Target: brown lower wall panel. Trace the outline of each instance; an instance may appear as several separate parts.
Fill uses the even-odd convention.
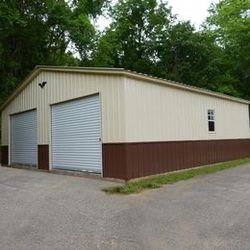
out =
[[[1,146],[1,163],[3,166],[7,166],[8,164],[8,146]]]
[[[38,145],[38,168],[41,169],[45,170],[49,170],[49,145]]]
[[[104,177],[109,177],[123,179],[127,180],[140,177],[167,172],[203,165],[246,157],[250,155],[250,139],[233,139],[231,140],[215,140],[193,141],[158,142],[134,143],[103,144],[103,173]]]
[[[104,177],[108,177],[120,179],[126,179],[127,173],[126,174],[127,169],[127,165],[126,163],[127,159],[126,154],[126,144],[103,144],[102,150],[103,164],[103,175]]]

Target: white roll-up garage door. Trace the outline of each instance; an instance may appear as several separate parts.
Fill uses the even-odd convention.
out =
[[[102,171],[102,156],[101,133],[101,116],[99,95],[92,96],[54,105],[52,107],[52,168],[75,170],[86,171],[101,173]]]
[[[11,164],[17,164],[32,165],[37,166],[37,112],[34,110],[31,111],[29,111],[17,114],[11,116]]]

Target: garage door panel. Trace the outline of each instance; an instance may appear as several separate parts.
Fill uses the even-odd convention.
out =
[[[75,105],[71,105],[66,108],[70,109],[74,108],[75,111],[80,111],[84,110],[86,113],[87,114],[91,114],[93,110],[97,109],[98,107],[99,109],[99,105],[95,105],[89,106],[91,105],[86,106],[85,104],[85,107],[80,107],[82,106],[76,107]],[[61,108],[58,108],[60,109],[56,109],[62,113],[59,114],[64,114],[67,113],[67,110],[65,110]],[[59,115],[58,115],[58,117],[62,117]],[[74,115],[72,114],[71,114],[72,116]]]
[[[57,168],[88,171],[102,172],[102,157],[100,137],[101,137],[101,119],[99,95],[93,96],[55,105],[52,106],[52,164],[53,168]]]
[[[82,111],[86,112],[86,115],[97,115],[98,117],[98,114],[93,114],[93,111],[97,109],[99,109],[99,104],[95,104],[90,106],[85,104],[85,105],[83,108],[81,105],[75,106],[77,105],[70,105],[68,102],[63,104],[57,104],[60,105],[67,105],[67,109],[64,108],[66,107],[60,107],[55,109],[58,111],[60,111],[60,113],[55,114],[55,117],[59,118],[63,118],[62,117],[61,115],[66,114],[70,116],[74,116],[74,113],[69,114],[67,113],[69,109],[74,109],[75,112],[80,111],[78,112]],[[53,105],[56,106],[58,105]],[[78,99],[77,101],[79,101]]]
[[[97,119],[99,118],[98,114],[93,114],[93,112],[98,108],[96,108],[90,111],[85,111],[84,109],[74,110],[76,112],[84,112],[85,114],[85,116],[86,118],[91,117],[96,117]],[[75,117],[74,114],[70,114],[67,112],[61,112],[60,110],[56,110],[60,112],[60,116],[58,115],[54,117],[57,118],[59,120],[64,120],[62,116],[63,115],[67,115],[70,119],[70,117],[74,117],[77,120],[81,119],[81,117]]]
[[[25,113],[16,114],[11,116],[11,164],[37,165],[37,113],[34,109],[33,111],[23,112]]]
[[[81,122],[80,120],[75,120],[73,117],[72,120],[73,118],[75,123],[71,125],[70,122],[66,123],[63,125],[55,125],[58,127],[53,131],[57,131],[57,133],[59,133],[63,134],[64,132],[65,131],[61,128],[65,128],[72,129],[72,130],[76,128],[80,128],[80,127],[85,130],[88,130],[88,127],[91,126],[91,129],[89,131],[90,133],[94,133],[95,131],[95,133],[99,131],[99,127],[95,127],[96,120],[95,122],[85,122],[81,124],[77,125],[77,124]],[[58,122],[63,122],[61,123],[65,122],[63,120],[59,121],[58,119]],[[89,118],[84,118],[87,119]],[[70,119],[69,117],[68,119]]]

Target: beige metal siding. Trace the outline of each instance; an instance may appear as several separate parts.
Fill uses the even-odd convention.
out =
[[[2,145],[8,145],[9,134],[8,129],[9,115],[31,109],[37,108],[38,140],[38,144],[49,144],[50,122],[50,105],[56,103],[96,93],[100,93],[102,112],[102,138],[103,142],[115,142],[124,141],[124,126],[125,122],[124,117],[124,100],[123,95],[124,91],[122,82],[123,78],[119,76],[105,75],[96,75],[76,73],[50,72],[43,71],[34,79],[32,81],[2,112]],[[46,81],[47,82],[46,86],[42,89],[38,86],[38,82]]]
[[[127,77],[125,85],[125,94],[126,138],[126,142],[164,141],[179,140],[196,140],[219,139],[250,138],[250,134],[248,112],[248,105],[234,102],[214,97],[162,85],[152,84],[148,82],[143,82]],[[215,109],[215,121],[216,133],[208,133],[207,109]]]
[[[105,74],[95,74],[87,73],[42,71],[19,94],[16,98],[11,101],[2,112],[2,145],[8,145],[9,132],[9,115],[12,114],[36,108],[38,116],[37,118],[38,130],[38,144],[49,144],[50,140],[50,105],[64,101],[97,93],[100,93],[102,118],[102,139],[103,143],[122,142],[166,141],[173,140],[199,140],[249,138],[250,136],[248,112],[248,105],[238,102],[228,100],[165,85],[153,83],[119,75]],[[216,133],[208,133],[207,120],[207,109],[214,109],[216,118]],[[38,82],[47,81],[47,85],[42,89],[38,86]]]

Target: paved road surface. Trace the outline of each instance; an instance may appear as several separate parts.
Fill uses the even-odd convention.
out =
[[[104,187],[115,184],[101,180],[51,174],[41,172],[7,168],[0,167],[0,250],[45,250],[108,249],[126,249],[130,250],[139,249],[189,250],[193,249],[210,250],[216,249],[235,250],[250,250],[250,164],[240,167],[210,175],[200,177],[166,186],[160,189],[147,191],[141,194],[128,196],[108,195],[99,190]]]

